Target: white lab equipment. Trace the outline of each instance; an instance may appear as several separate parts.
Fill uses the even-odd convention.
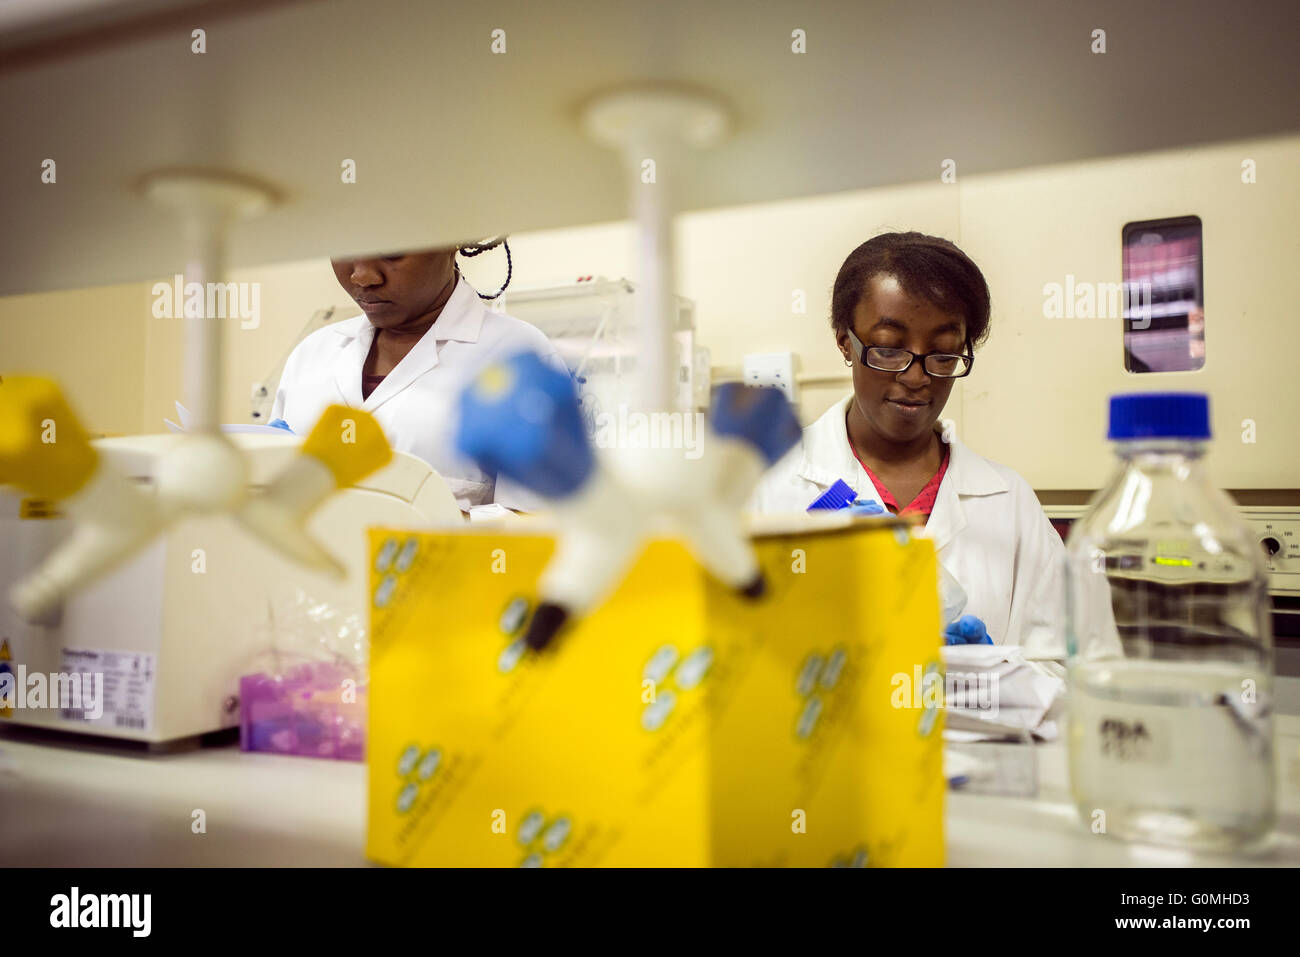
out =
[[[415,527],[464,522],[447,484],[420,459],[395,451],[391,464],[329,497],[308,521],[307,532],[342,564],[346,576],[341,581],[310,570],[264,547],[230,515],[189,515],[173,523],[156,540],[118,568],[66,599],[58,619],[49,624],[28,623],[7,606],[0,610],[1,659],[13,675],[99,673],[103,676],[102,715],[92,720],[70,708],[13,708],[7,719],[11,723],[157,743],[198,735],[238,724],[236,697],[241,670],[266,646],[267,611],[273,596],[294,585],[346,612],[366,616],[368,581],[366,527],[376,525]],[[11,490],[0,490],[0,577],[2,590],[31,572],[69,534],[71,520],[43,511]],[[182,436],[154,435],[99,440],[93,445],[118,474],[128,476],[146,498],[153,494],[159,466]],[[301,458],[297,437],[235,434],[227,437],[249,465],[250,498],[256,501]]]
[[[594,430],[596,418],[603,413],[615,414],[618,405],[635,403],[635,378],[638,368],[639,341],[636,329],[636,302],[643,294],[631,280],[596,277],[568,283],[513,287],[505,294],[505,307],[511,314],[534,325],[546,335],[576,380],[588,431]],[[708,351],[695,346],[694,302],[675,295],[670,304],[671,332],[674,348],[671,375],[675,385],[671,408],[684,413],[709,407]]]
[[[249,531],[282,554],[337,575],[340,567],[304,528],[311,513],[339,487],[346,487],[391,463],[392,452],[378,423],[366,413],[335,404],[324,411],[289,464],[258,494],[248,494],[247,465],[236,447],[216,431],[170,436],[151,474],[152,494],[146,495],[95,448],[56,383],[39,377],[17,376],[0,382],[0,483],[22,491],[41,503],[42,512],[56,507],[75,521],[71,535],[7,591],[10,604],[22,618],[36,623],[48,619],[68,596],[127,561],[166,527],[184,516],[229,511]],[[218,490],[226,507],[221,509],[209,496]],[[257,426],[242,426],[249,429],[283,433]]]

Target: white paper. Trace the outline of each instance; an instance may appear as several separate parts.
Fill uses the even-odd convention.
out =
[[[288,430],[264,424],[244,423],[221,424],[220,429],[223,433],[261,434],[271,434],[285,436],[294,434]],[[164,423],[170,431],[176,433],[189,431],[192,421],[192,414],[179,402],[175,402],[175,407],[180,420],[179,424],[165,418]]]
[[[1038,662],[1026,660],[1020,646],[955,645],[943,647],[946,676],[945,715],[945,738],[966,741],[996,738],[1028,732],[1044,740],[1053,740],[1060,734],[1054,711],[1066,691],[1064,681]]]

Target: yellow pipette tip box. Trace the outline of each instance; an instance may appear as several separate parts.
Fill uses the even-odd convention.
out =
[[[523,649],[522,633],[536,598],[536,583],[555,546],[551,537],[493,528],[442,533],[372,529],[368,857],[384,864],[404,866],[937,866],[943,863],[942,714],[896,693],[898,679],[940,667],[940,627],[933,546],[890,519],[867,519],[845,528],[766,535],[755,540],[769,593],[752,605],[712,579],[677,541],[652,541],[612,597],[558,638],[556,646],[536,657]]]

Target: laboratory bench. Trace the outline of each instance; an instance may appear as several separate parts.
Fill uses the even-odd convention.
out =
[[[32,738],[9,730],[0,735],[0,865],[15,866],[365,866],[366,770],[364,764],[242,752],[234,744],[170,753],[127,752],[106,744],[67,743],[51,737]],[[1230,856],[1128,844],[1088,832],[1079,821],[1069,795],[1063,742],[1034,744],[1039,793],[1033,798],[980,795],[951,791],[946,802],[947,863],[951,866],[1300,866],[1300,717],[1280,714],[1276,719],[1278,782],[1277,830],[1260,848]],[[203,833],[196,833],[197,811],[202,811]]]

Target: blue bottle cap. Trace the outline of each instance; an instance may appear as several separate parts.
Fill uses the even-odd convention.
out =
[[[824,492],[807,507],[807,511],[820,510],[839,510],[849,507],[856,498],[856,493],[843,479],[837,479],[833,485]]]
[[[1162,439],[1207,440],[1211,437],[1208,396],[1200,393],[1138,393],[1112,396],[1110,400],[1108,438],[1114,442],[1139,439]]]

